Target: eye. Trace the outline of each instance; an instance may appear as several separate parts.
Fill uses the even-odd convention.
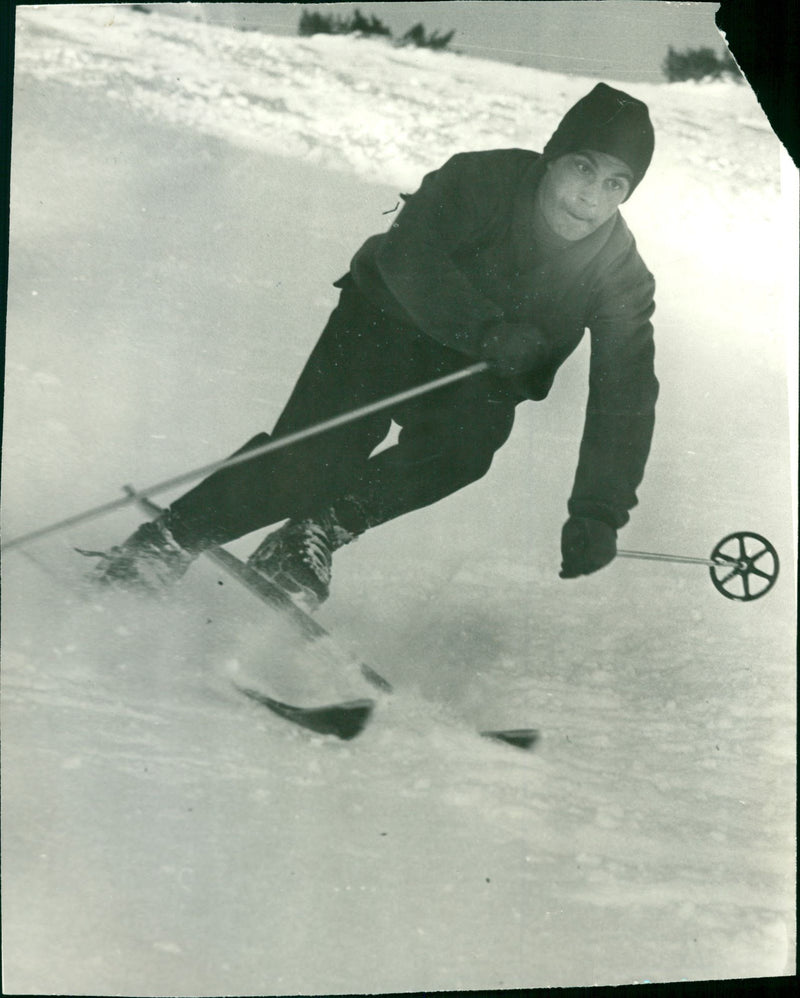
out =
[[[592,171],[591,165],[586,160],[578,159],[574,161],[576,169],[583,174],[590,174]]]
[[[629,187],[628,182],[625,180],[618,178],[609,178],[606,183],[609,190],[615,194],[622,193],[626,193]]]

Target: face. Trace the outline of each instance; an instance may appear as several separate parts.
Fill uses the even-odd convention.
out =
[[[565,155],[549,163],[538,190],[539,204],[550,227],[560,236],[570,241],[576,241],[592,233],[613,215],[631,190],[632,172],[624,162],[610,155],[596,151],[586,150]]]

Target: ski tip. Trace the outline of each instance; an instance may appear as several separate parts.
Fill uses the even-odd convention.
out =
[[[526,728],[524,729],[516,729],[489,731],[481,732],[482,737],[501,742],[523,750],[531,750],[540,739],[540,732],[536,729]]]
[[[375,704],[373,700],[364,698],[316,707],[301,707],[285,703],[257,690],[234,683],[235,688],[244,695],[266,707],[275,714],[304,728],[319,734],[332,735],[342,740],[351,740],[361,733],[368,722]]]

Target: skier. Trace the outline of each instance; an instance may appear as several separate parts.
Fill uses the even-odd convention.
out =
[[[578,464],[561,539],[561,579],[593,573],[615,558],[617,530],[628,521],[649,452],[658,386],[653,367],[654,280],[638,254],[633,238],[618,210],[640,183],[651,161],[655,139],[646,104],[601,82],[568,111],[541,153],[517,149],[459,153],[425,177],[387,232],[369,238],[354,255],[348,273],[335,282],[341,296],[271,434],[258,434],[241,449],[248,450],[483,360],[489,369],[380,412],[214,473],[102,556],[91,573],[99,583],[159,592],[179,579],[199,552],[286,519],[257,548],[247,562],[311,609],[328,597],[333,552],[374,526],[437,501],[487,474],[495,452],[508,438],[519,402],[545,399],[558,369],[589,329],[591,337],[589,392]],[[401,427],[397,443],[371,456],[394,420]]]

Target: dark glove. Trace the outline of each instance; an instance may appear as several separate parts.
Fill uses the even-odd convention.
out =
[[[504,377],[512,377],[533,369],[545,354],[546,344],[540,331],[534,326],[528,324],[509,322],[499,322],[490,326],[481,343],[481,357],[488,362],[494,373]]]
[[[563,526],[561,540],[562,562],[559,577],[566,579],[590,574],[602,568],[616,557],[616,530],[604,522],[584,517],[571,517]]]

